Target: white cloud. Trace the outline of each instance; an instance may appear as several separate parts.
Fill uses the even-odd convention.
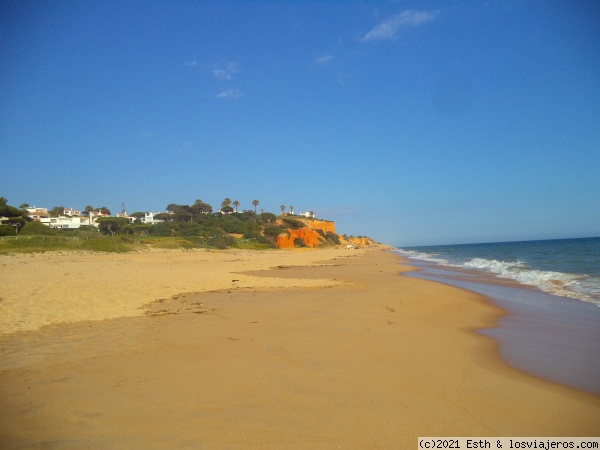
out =
[[[239,63],[235,61],[228,61],[215,64],[211,67],[211,72],[217,79],[221,81],[225,81],[232,80],[236,74],[240,71],[239,67]]]
[[[434,20],[437,14],[434,12],[407,10],[380,23],[363,36],[360,42],[365,42],[383,40],[394,40],[401,29],[418,27]]]
[[[185,61],[185,65],[191,67],[197,67],[199,65],[198,61],[195,60]]]
[[[332,61],[335,57],[332,55],[325,54],[320,56],[315,60],[315,62],[316,64],[323,65],[327,64]]]
[[[241,98],[244,94],[240,90],[231,88],[232,89],[228,89],[221,92],[215,96],[218,99],[234,99]]]

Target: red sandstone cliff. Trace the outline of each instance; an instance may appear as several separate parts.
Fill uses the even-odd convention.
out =
[[[356,237],[350,237],[345,240],[345,241],[350,244],[362,246],[366,245],[370,245],[374,244],[374,241],[369,238],[365,237],[360,238]]]
[[[302,238],[304,241],[307,247],[314,247],[319,246],[322,238],[320,234],[314,230],[309,228],[304,227],[296,230],[289,230],[289,234],[282,234],[276,237],[276,243],[277,247],[282,248],[294,248],[294,240],[297,238]]]
[[[326,240],[315,230],[320,230],[325,233],[335,233],[335,224],[331,221],[327,221],[307,219],[293,218],[302,223],[306,226],[298,229],[289,229],[287,233],[277,236],[276,241],[277,248],[293,248],[295,239],[300,237],[304,241],[307,247],[317,247],[323,244]],[[359,246],[365,246],[374,245],[377,243],[368,237],[349,237],[346,239],[338,235],[338,237],[342,245]],[[282,223],[280,220],[278,224]]]
[[[335,225],[333,221],[311,220],[302,220],[308,228],[315,230],[319,229],[326,233],[331,232],[335,233]]]
[[[331,221],[326,221],[303,219],[297,219],[307,226],[295,230],[293,229],[288,230],[289,234],[282,234],[276,237],[276,245],[280,248],[294,248],[294,240],[297,238],[302,238],[307,247],[317,247],[324,241],[323,237],[315,230],[321,230],[326,233],[329,232],[335,233],[335,224]]]

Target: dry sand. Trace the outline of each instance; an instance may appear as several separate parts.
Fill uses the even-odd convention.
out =
[[[42,326],[59,323],[143,315],[142,306],[154,300],[168,298],[180,294],[233,288],[238,289],[246,287],[270,289],[300,286],[304,287],[331,285],[335,282],[317,279],[307,280],[294,280],[274,278],[258,278],[238,273],[249,269],[264,270],[283,264],[307,265],[314,261],[315,255],[309,251],[261,251],[239,250],[216,251],[206,250],[156,250],[147,252],[118,254],[79,252],[61,252],[0,256],[0,334],[17,331],[34,330]],[[322,258],[334,257],[339,254],[348,255],[348,249],[324,249]]]
[[[302,252],[179,252],[121,255],[54,255],[2,258],[3,315],[8,311],[21,322],[1,320],[7,325],[43,323],[37,316],[45,309],[70,320],[112,318],[108,320],[53,325],[0,337],[0,448],[415,448],[419,436],[593,436],[600,430],[600,398],[543,381],[507,367],[497,356],[495,342],[472,331],[492,324],[501,312],[475,294],[437,283],[401,276],[398,256],[382,251],[319,250]],[[77,290],[69,301],[56,296],[49,302],[48,291],[57,292],[66,279],[93,292],[94,303]],[[14,294],[23,279],[28,281],[27,294]],[[17,275],[13,264],[25,266],[32,275]],[[169,298],[174,292],[217,291]],[[139,310],[139,305],[154,298],[165,298]],[[43,320],[52,322],[54,316],[48,313]],[[86,302],[88,314],[76,299]],[[47,273],[48,260],[56,265]]]

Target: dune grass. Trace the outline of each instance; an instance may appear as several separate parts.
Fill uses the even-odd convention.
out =
[[[144,250],[149,248],[168,249],[179,249],[184,250],[205,248],[210,249],[214,248],[204,243],[201,238],[191,237],[184,238],[180,237],[136,237],[129,235],[106,236],[96,233],[79,232],[66,235],[44,235],[8,236],[0,237],[0,255],[23,253],[36,253],[56,251],[88,251],[117,253]],[[269,246],[250,239],[237,239],[231,247],[236,248],[254,250],[261,250],[270,248]]]
[[[133,245],[119,240],[107,237],[92,237],[94,238],[63,236],[19,236],[15,237],[0,237],[0,254],[21,253],[33,253],[53,251],[78,251],[123,252],[135,250]]]

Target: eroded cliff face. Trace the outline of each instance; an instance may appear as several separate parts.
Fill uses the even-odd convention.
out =
[[[302,238],[304,241],[307,247],[315,247],[319,246],[320,242],[321,235],[314,230],[306,227],[295,230],[289,230],[289,234],[282,234],[276,237],[276,243],[277,247],[282,248],[294,248],[294,240],[297,238]]]
[[[320,245],[322,241],[322,236],[315,230],[321,230],[326,233],[331,232],[335,233],[335,224],[331,221],[325,221],[305,219],[297,219],[300,221],[306,225],[306,226],[296,230],[290,229],[289,234],[282,234],[276,237],[276,245],[280,248],[294,248],[294,239],[299,238],[303,239],[307,247],[316,247]]]
[[[335,233],[335,226],[334,222],[330,221],[308,220],[307,220],[303,222],[306,223],[309,228],[316,229],[314,230],[319,229],[326,233],[329,231]]]
[[[347,239],[346,238],[346,242],[350,243],[350,244],[362,246],[367,245],[371,245],[375,242],[368,238],[362,238],[352,237]]]

